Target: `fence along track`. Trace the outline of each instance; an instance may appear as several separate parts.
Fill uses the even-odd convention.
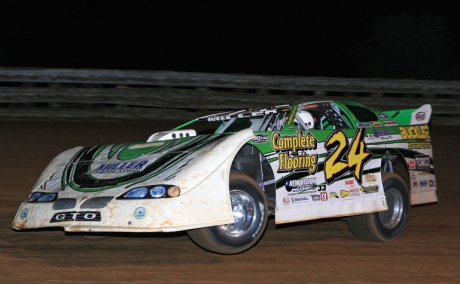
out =
[[[253,107],[267,107],[280,104],[320,100],[345,100],[358,101],[380,110],[401,109],[415,107],[428,103],[433,106],[434,112],[432,120],[434,124],[460,125],[460,81],[428,81],[330,78],[290,77],[254,75],[192,73],[186,72],[134,71],[112,70],[76,69],[0,68],[0,117],[4,120],[108,120],[112,121],[127,120],[185,120],[215,112]]]

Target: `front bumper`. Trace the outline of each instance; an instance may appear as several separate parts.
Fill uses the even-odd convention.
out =
[[[177,198],[173,198],[138,200],[118,200],[114,198],[103,208],[83,208],[77,207],[58,210],[53,209],[53,203],[22,203],[12,223],[12,227],[17,230],[32,229],[50,227],[62,227],[65,231],[74,232],[163,232],[178,231],[210,226],[232,223],[233,219],[229,198],[222,196],[218,197],[208,193],[208,198],[199,195],[200,189]]]

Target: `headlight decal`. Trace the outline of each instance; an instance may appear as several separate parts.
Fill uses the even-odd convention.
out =
[[[174,185],[166,185],[162,184],[160,185],[156,185],[139,187],[132,189],[117,197],[117,199],[154,199],[165,198],[176,197],[180,195],[180,188]]]
[[[27,200],[28,203],[43,203],[52,202],[56,200],[58,196],[58,194],[53,192],[54,193],[40,192],[34,192],[30,194]]]

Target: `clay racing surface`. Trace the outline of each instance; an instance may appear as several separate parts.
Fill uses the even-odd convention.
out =
[[[130,234],[116,235],[101,239],[92,239],[76,234],[67,234],[60,230],[22,231],[18,232],[11,229],[11,223],[21,202],[25,198],[41,172],[52,158],[62,151],[73,147],[137,141],[144,141],[155,131],[168,129],[174,125],[167,122],[157,123],[21,122],[0,122],[0,156],[2,160],[0,175],[0,283],[255,283],[458,283],[460,276],[460,193],[459,185],[460,167],[459,151],[460,127],[433,126],[431,131],[433,143],[439,202],[434,204],[413,206],[408,226],[400,238],[388,243],[375,243],[358,240],[348,230],[346,223],[339,219],[305,222],[275,227],[273,219],[269,223],[266,233],[256,246],[243,254],[229,256],[219,255],[204,251],[191,242],[185,233],[141,234]]]

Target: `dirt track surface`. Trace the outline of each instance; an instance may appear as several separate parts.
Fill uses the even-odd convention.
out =
[[[89,239],[80,235],[66,234],[61,230],[30,231],[18,232],[11,229],[11,223],[21,202],[25,198],[41,172],[51,159],[60,152],[73,147],[146,140],[154,131],[168,129],[168,123],[96,123],[0,122],[0,152],[2,160],[0,175],[0,283],[274,283],[460,283],[460,217],[458,213],[460,194],[456,177],[460,173],[458,145],[460,140],[460,126],[454,129],[443,126],[433,126],[432,131],[439,203],[412,207],[410,219],[404,233],[396,240],[386,243],[367,242],[356,239],[348,230],[346,223],[341,220],[327,220],[298,223],[287,226],[275,226],[272,219],[262,240],[252,249],[242,254],[230,256],[219,255],[204,251],[191,242],[185,233],[163,234],[132,234],[113,236],[102,239]]]

